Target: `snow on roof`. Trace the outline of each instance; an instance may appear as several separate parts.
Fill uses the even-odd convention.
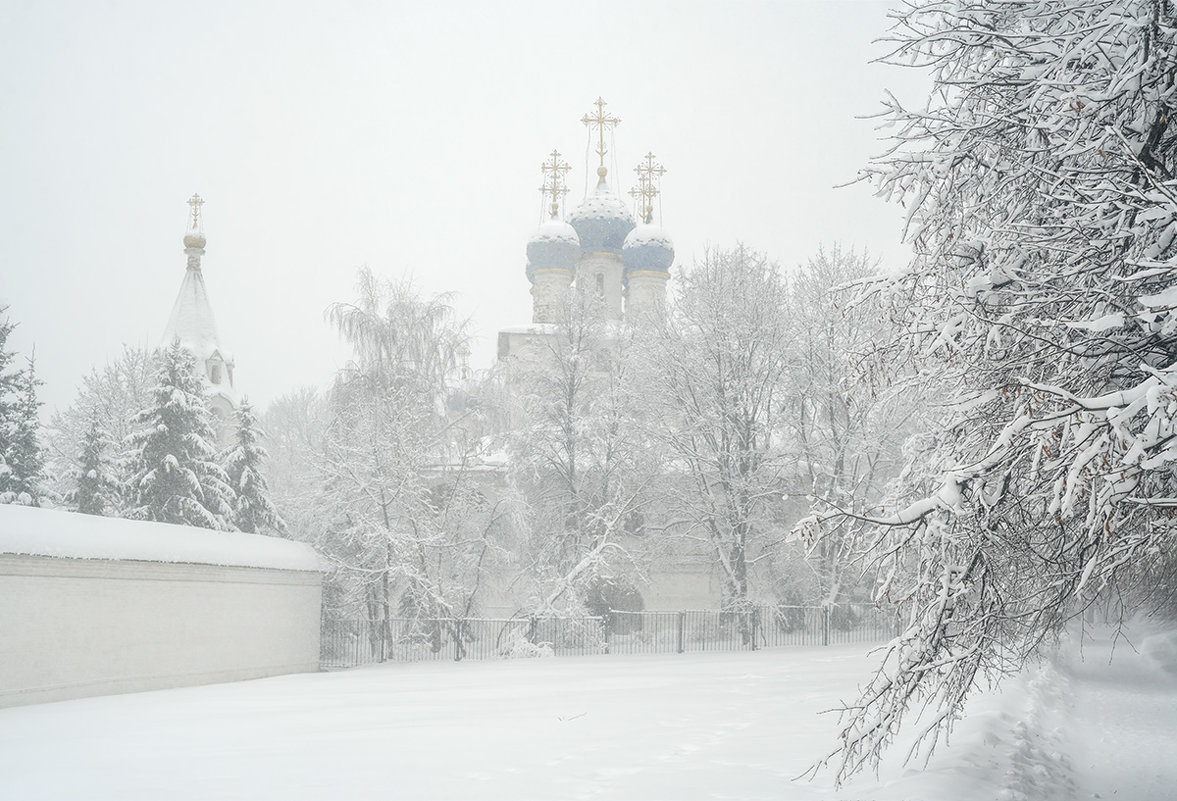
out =
[[[267,568],[303,571],[321,571],[319,555],[308,545],[278,538],[239,532],[220,532],[172,524],[104,517],[15,505],[0,505],[0,553],[80,559],[123,560]]]
[[[197,267],[187,269],[164,333],[162,345],[166,346],[177,339],[202,362],[208,359],[215,352],[219,351],[223,354],[219,344],[214,316],[201,270]]]

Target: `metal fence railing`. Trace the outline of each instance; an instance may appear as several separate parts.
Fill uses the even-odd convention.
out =
[[[381,621],[324,619],[321,623],[321,667],[340,668],[379,662],[508,658],[543,654],[576,655],[601,653],[604,649],[604,629],[601,618],[524,618],[502,619],[471,618],[459,619],[394,618]]]
[[[846,604],[830,607],[757,607],[737,612],[719,611],[611,612],[605,617],[487,619],[395,618],[380,621],[324,618],[321,625],[321,667],[335,669],[388,661],[488,659],[546,655],[669,653],[746,650],[793,645],[830,645],[887,641],[900,631],[900,616],[895,608],[885,609],[865,604]]]

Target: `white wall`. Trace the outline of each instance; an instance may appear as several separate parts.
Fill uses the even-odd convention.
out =
[[[269,538],[241,534],[221,535],[182,527],[111,520],[42,510],[11,511],[0,506],[0,707],[81,697],[219,682],[318,670],[321,575],[307,546],[289,542],[258,543]],[[183,562],[151,561],[140,558],[82,558],[21,553],[12,532],[36,522],[45,549],[62,548],[60,531],[100,530],[113,524],[137,535],[171,536],[191,552],[208,541],[208,561],[232,561],[233,551],[259,561],[249,548],[266,551],[272,566],[200,564],[198,554]]]

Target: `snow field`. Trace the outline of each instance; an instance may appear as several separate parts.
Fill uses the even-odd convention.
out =
[[[851,696],[875,660],[856,646],[786,648],[750,653],[585,657],[481,662],[394,664],[335,673],[287,676],[248,682],[63,702],[0,711],[0,770],[5,798],[231,799],[397,798],[406,799],[791,799],[1007,801],[1076,798],[1162,799],[1175,797],[1177,769],[1177,632],[1153,632],[1136,642],[1139,654],[1121,644],[1110,666],[1106,640],[1068,649],[1056,661],[1034,667],[999,691],[976,697],[947,748],[940,746],[927,765],[902,765],[903,737],[877,775],[859,776],[837,791],[828,772],[811,781],[793,779],[833,746],[837,720],[818,713]]]

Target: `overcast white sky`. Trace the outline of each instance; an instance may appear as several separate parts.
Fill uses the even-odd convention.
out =
[[[887,31],[886,2],[829,2],[331,3],[0,2],[0,299],[19,326],[10,344],[25,354],[35,345],[47,412],[71,402],[82,374],[118,355],[122,343],[157,345],[185,270],[182,238],[192,192],[203,195],[207,251],[203,265],[223,344],[237,359],[238,388],[262,406],[294,387],[325,382],[346,353],[322,318],[327,303],[352,298],[357,266],[366,265],[385,277],[412,275],[426,292],[453,290],[477,337],[472,366],[491,365],[497,329],[529,323],[531,304],[524,272],[526,240],[540,222],[540,162],[555,147],[572,163],[570,204],[580,201],[586,176],[584,115],[600,94],[622,121],[615,138],[623,192],[640,157],[652,149],[669,171],[663,181],[663,223],[677,245],[676,265],[688,264],[707,246],[746,242],[790,268],[832,240],[868,247],[893,267],[905,262],[900,209],[873,198],[865,185],[835,190],[884,147],[866,114],[876,112],[885,87],[910,100],[922,96],[923,79],[909,71],[867,63],[885,50],[871,41]]]

